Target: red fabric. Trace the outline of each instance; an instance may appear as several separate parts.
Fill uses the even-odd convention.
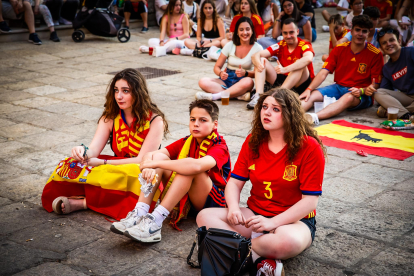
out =
[[[230,157],[227,145],[223,137],[218,135],[217,132],[218,137],[213,140],[213,145],[208,148],[207,154],[215,159],[216,164],[213,168],[208,171],[208,175],[215,185],[219,187],[224,189],[230,176],[224,173],[222,169],[224,165],[228,163],[230,167]],[[166,147],[170,155],[171,160],[175,160],[178,159],[179,154],[184,144],[188,137],[180,139]],[[196,139],[193,139],[188,157],[194,158],[198,158],[199,150],[200,150],[199,145]]]
[[[260,16],[255,14],[252,14],[251,17],[256,35],[256,37],[260,36],[265,34],[263,21],[262,20]],[[237,14],[239,15],[234,16],[230,27],[230,32],[235,32],[235,28],[236,24],[241,17],[243,17],[243,15],[241,14]]]
[[[259,150],[260,157],[254,160],[254,155],[248,144],[250,138],[250,134],[244,142],[234,169],[231,174],[233,178],[246,181],[250,179],[252,187],[247,203],[248,207],[259,214],[267,216],[275,216],[287,210],[301,199],[303,194],[308,195],[321,195],[325,161],[322,149],[314,138],[309,137],[303,141],[302,147],[291,164],[287,164],[287,146],[276,154],[269,150],[267,141],[261,144]],[[288,167],[293,165],[296,166],[296,172],[286,176]],[[315,210],[312,216],[305,217],[313,217],[315,214]],[[263,182],[270,182],[270,185]]]
[[[346,36],[345,35],[351,30],[349,30],[344,27],[343,26],[343,30],[341,34],[340,35],[336,35],[335,33],[336,40],[338,41],[342,38]],[[330,39],[329,46],[329,50],[333,49],[334,48],[332,44],[331,37]]]
[[[285,67],[291,65],[299,59],[303,57],[303,53],[310,52],[315,56],[315,54],[311,43],[303,40],[298,37],[298,44],[296,48],[290,53],[288,47],[284,40],[280,41],[280,42],[269,47],[267,49],[272,56],[277,56],[282,66]],[[307,66],[309,71],[311,79],[315,77],[314,73],[313,64],[312,62]],[[288,75],[290,73],[285,73],[284,75]]]
[[[336,83],[345,87],[349,87],[364,88],[372,84],[373,78],[379,84],[382,78],[382,69],[384,64],[381,52],[370,43],[366,43],[365,49],[355,55],[351,50],[351,42],[347,42],[339,45],[332,50],[328,58],[322,68],[327,70],[331,73],[335,72],[334,80]]]
[[[393,10],[393,5],[391,1],[387,0],[380,2],[377,0],[365,0],[364,5],[364,7],[367,7],[371,6],[376,7],[379,9],[380,13],[380,19],[385,18],[388,14],[392,14]]]

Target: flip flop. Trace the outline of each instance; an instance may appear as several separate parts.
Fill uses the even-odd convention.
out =
[[[83,208],[86,209],[87,209],[86,200],[86,198],[82,196],[65,197],[61,196],[62,197],[58,197],[53,201],[52,206],[53,209],[55,213],[60,214],[67,214],[71,213],[71,207],[69,201],[69,199],[83,199]],[[61,205],[63,202],[65,205],[65,210],[63,213]]]

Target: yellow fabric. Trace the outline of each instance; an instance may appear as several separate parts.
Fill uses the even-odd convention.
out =
[[[414,139],[400,136],[378,133],[373,130],[365,130],[333,124],[328,124],[316,128],[319,136],[325,136],[330,138],[347,142],[355,142],[364,145],[373,147],[384,148],[389,148],[401,150],[409,152],[414,153]],[[355,137],[359,135],[360,131],[364,134],[368,134],[371,138],[378,139],[382,140],[377,142],[368,141],[364,139],[355,139]]]

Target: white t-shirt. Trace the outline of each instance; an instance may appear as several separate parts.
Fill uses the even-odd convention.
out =
[[[157,24],[160,24],[160,20],[162,17],[165,11],[160,8],[160,7],[164,5],[168,5],[169,1],[170,0],[155,0],[155,4],[156,18]]]
[[[236,70],[238,69],[240,65],[241,65],[243,69],[247,70],[251,70],[253,66],[251,58],[252,55],[262,50],[263,50],[262,46],[256,42],[255,42],[253,46],[247,55],[242,59],[238,58],[240,57],[235,56],[236,47],[233,43],[232,41],[229,41],[223,48],[221,52],[224,55],[228,58],[227,62],[227,66],[229,69]]]
[[[338,4],[338,6],[342,7],[343,8],[349,9],[349,4],[347,0],[340,0]],[[338,15],[339,13],[342,17],[346,17],[348,13],[347,11],[338,11]]]
[[[271,21],[272,17],[271,5],[268,5],[263,12],[262,17],[263,24],[265,24],[270,21]]]
[[[214,0],[214,1],[216,8],[217,12],[222,19],[226,18],[225,17],[225,11],[228,4],[228,0]],[[202,0],[199,5],[200,9],[202,5],[204,1],[204,0]],[[200,12],[202,12],[201,10]]]
[[[354,16],[354,13],[352,12],[350,12],[346,17],[345,21],[347,22],[347,25],[351,30],[352,26],[352,20]],[[362,15],[363,13],[363,9],[360,14],[358,15]]]
[[[193,5],[189,6],[186,2],[187,1],[183,0],[184,12],[189,15],[191,16],[190,19],[194,17],[195,15],[196,17],[196,10],[197,12],[196,6],[196,2],[193,2]]]

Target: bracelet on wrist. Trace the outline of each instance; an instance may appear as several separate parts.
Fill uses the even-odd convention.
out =
[[[108,164],[107,163],[107,159],[104,159],[104,165]]]
[[[364,95],[364,89],[362,88],[360,88],[361,92],[361,95]]]
[[[87,156],[86,153],[88,149],[89,151],[89,148],[85,145],[83,143],[80,145],[84,147],[84,150],[83,157]]]
[[[245,77],[249,76],[248,75],[248,71],[246,69],[245,73]]]
[[[305,89],[305,92],[307,90],[312,91],[312,89],[308,87],[308,88]]]

